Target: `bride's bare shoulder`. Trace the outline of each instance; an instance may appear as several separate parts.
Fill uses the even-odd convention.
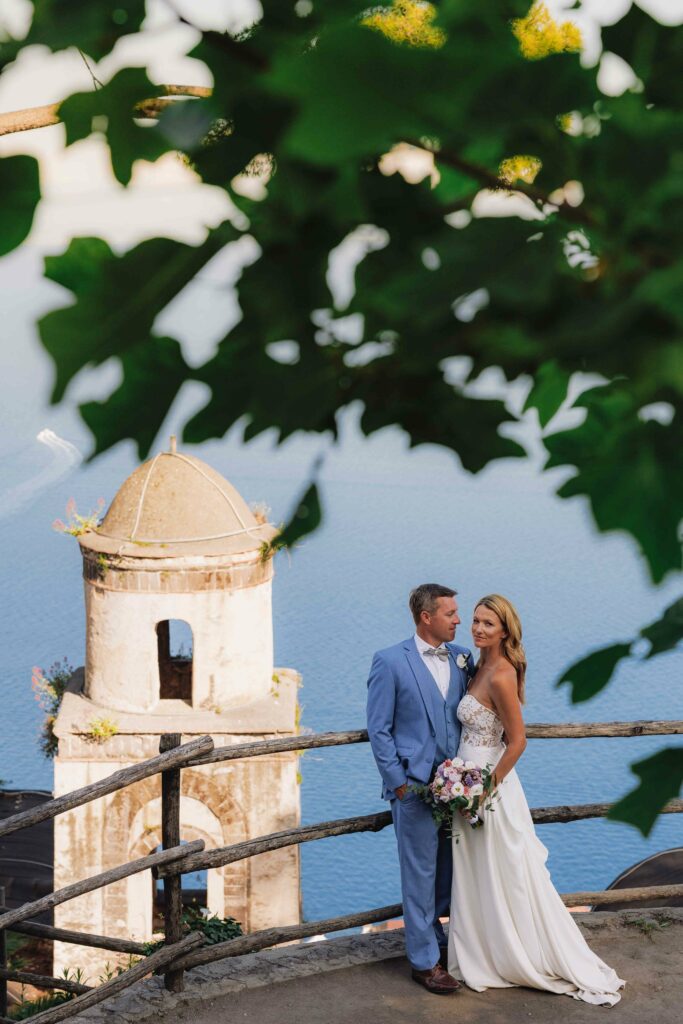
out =
[[[501,660],[496,667],[491,676],[491,688],[495,691],[505,694],[510,692],[517,693],[517,675],[513,666],[507,661]]]

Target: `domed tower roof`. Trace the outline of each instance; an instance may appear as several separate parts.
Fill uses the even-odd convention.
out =
[[[202,460],[174,451],[158,454],[138,467],[120,487],[99,527],[82,535],[79,539],[82,547],[98,552],[123,556],[160,557],[237,554],[258,548],[276,533],[271,524],[259,523],[239,493],[223,476]]]

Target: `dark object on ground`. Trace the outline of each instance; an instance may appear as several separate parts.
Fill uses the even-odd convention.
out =
[[[435,967],[430,970],[421,970],[412,969],[411,974],[413,980],[428,990],[431,994],[446,995],[453,994],[462,988],[462,984],[455,979],[438,963]]]
[[[31,902],[53,891],[53,819],[49,819],[35,825],[0,838],[0,884],[5,886],[5,901],[8,909],[15,909],[27,902]],[[0,795],[0,820],[33,808],[52,799],[52,793],[44,791],[1,790]],[[36,917],[37,921],[46,924],[53,924],[53,910],[49,910]]]
[[[669,884],[683,884],[683,846],[659,852],[630,867],[620,874],[607,888],[616,890],[634,887]],[[612,903],[608,905],[595,904],[591,909],[597,911],[603,909],[612,911],[670,906],[683,906],[683,898],[671,897],[667,899],[640,900],[636,902]]]

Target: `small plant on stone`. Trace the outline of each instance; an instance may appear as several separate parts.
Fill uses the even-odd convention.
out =
[[[88,728],[85,733],[86,737],[95,742],[102,743],[114,736],[118,734],[119,730],[118,724],[113,720],[106,718],[95,718],[88,723]]]
[[[250,507],[256,521],[260,525],[266,524],[268,523],[271,510],[269,506],[264,502],[254,502]]]
[[[113,965],[108,961],[106,961],[103,970],[98,979],[100,984],[104,984],[112,979],[121,975],[136,964],[140,962],[143,958],[130,954],[126,963]]]
[[[98,499],[96,509],[85,515],[78,514],[75,499],[70,498],[66,507],[66,522],[57,518],[53,523],[53,528],[58,531],[76,537],[80,536],[85,533],[96,529],[100,524],[105,504],[105,498]]]
[[[661,930],[669,926],[672,922],[670,918],[663,918],[659,919],[642,917],[640,918],[627,919],[626,923],[630,926],[638,929],[644,935],[653,941],[653,932]]]
[[[11,1020],[25,1020],[44,1010],[58,1006],[74,998],[73,993],[61,992],[56,992],[50,995],[40,997],[30,1000],[23,999],[23,987],[21,1002],[10,1010]]]
[[[62,661],[54,662],[46,672],[41,667],[34,667],[32,671],[32,687],[36,699],[46,716],[41,729],[39,743],[41,749],[47,758],[52,758],[56,755],[58,748],[58,741],[54,733],[54,725],[69,680],[73,672],[73,668],[65,656]]]
[[[182,917],[182,922],[186,932],[196,931],[202,933],[205,937],[205,944],[209,945],[227,941],[241,936],[243,932],[240,923],[231,917],[221,918],[216,916],[206,917],[198,907],[191,906],[184,909]],[[145,954],[149,955],[164,946],[164,939],[145,943]]]
[[[119,725],[113,720],[106,718],[97,718],[92,720],[88,723],[88,727],[84,734],[91,742],[103,743],[119,733]]]

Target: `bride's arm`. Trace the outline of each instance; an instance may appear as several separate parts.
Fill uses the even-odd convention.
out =
[[[499,786],[519,759],[527,745],[525,730],[518,694],[516,674],[512,666],[505,665],[491,680],[491,695],[498,715],[503,725],[507,741],[507,747],[495,768],[493,774],[493,786]]]

